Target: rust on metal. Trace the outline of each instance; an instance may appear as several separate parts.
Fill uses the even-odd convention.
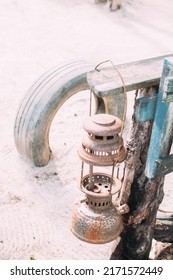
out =
[[[102,244],[113,241],[118,237],[122,230],[122,217],[118,213],[116,209],[112,203],[107,209],[103,211],[95,210],[91,208],[83,201],[75,205],[77,206],[73,209],[72,216],[72,220],[71,229],[74,235],[81,240],[90,243],[98,244]]]
[[[93,173],[92,175],[92,179],[94,183],[94,185],[92,189],[92,193],[91,194],[90,183],[90,174],[88,174],[82,178],[82,184],[81,189],[86,195],[90,196],[90,194],[93,198],[95,197],[97,198],[99,193],[99,200],[102,198],[107,198],[109,195],[113,195],[120,191],[121,185],[121,181],[116,178],[113,178],[113,183],[110,175],[103,173]],[[111,185],[112,183],[112,187],[111,189]],[[111,194],[110,193],[111,190]]]
[[[118,118],[114,116],[107,114],[99,114],[87,118],[87,119],[84,123],[83,127],[87,133],[83,139],[81,147],[78,152],[81,160],[88,164],[99,166],[110,166],[118,162],[122,162],[126,157],[126,150],[123,144],[123,138],[119,135],[121,131],[122,127],[122,121]]]
[[[123,161],[126,157],[126,150],[123,144],[123,140],[121,136],[122,126],[122,121],[118,118],[112,115],[106,114],[96,114],[98,115],[91,116],[87,118],[83,125],[86,134],[82,141],[82,144],[78,152],[79,156],[82,161],[81,176],[81,180],[80,185],[81,191],[85,193],[86,198],[78,203],[75,207],[72,213],[72,220],[71,229],[75,236],[86,242],[100,244],[109,242],[117,238],[122,230],[122,217],[120,211],[118,211],[113,201],[113,195],[119,192],[121,188],[121,181],[117,178],[114,177],[114,168],[116,164]],[[94,172],[94,166],[111,166],[112,170],[111,176],[110,174],[99,172]],[[83,176],[84,168],[84,163],[89,164],[89,174]]]

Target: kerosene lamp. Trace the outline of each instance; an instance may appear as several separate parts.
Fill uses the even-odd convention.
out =
[[[121,180],[120,180],[114,176],[114,170],[117,164],[121,163],[126,157],[126,152],[121,135],[121,131],[123,123],[119,118],[109,114],[97,114],[88,117],[83,125],[85,131],[85,135],[82,141],[82,144],[78,152],[80,158],[82,162],[80,187],[81,191],[85,194],[85,198],[76,204],[72,212],[71,229],[74,235],[81,240],[91,243],[100,244],[110,242],[118,237],[122,230],[122,217],[119,210],[113,202],[113,196],[120,191],[121,187]],[[95,168],[107,167],[108,165],[111,170],[110,174],[103,172],[95,172]],[[84,164],[88,166],[88,174],[84,175]],[[125,206],[126,210],[122,211],[127,211],[127,205]]]

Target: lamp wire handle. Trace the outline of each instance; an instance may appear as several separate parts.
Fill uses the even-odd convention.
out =
[[[121,129],[120,135],[122,136],[123,129],[125,121],[127,108],[127,101],[126,86],[124,80],[121,73],[120,72],[113,62],[111,60],[108,60],[101,62],[98,64],[97,65],[95,68],[95,70],[100,71],[98,68],[100,65],[110,62],[114,69],[117,73],[121,80],[123,88],[123,92],[125,99],[125,109],[123,114],[123,118],[122,119],[123,125]]]
[[[125,100],[125,108],[123,113],[122,124],[121,130],[120,133],[120,137],[122,137],[123,130],[126,116],[127,106],[127,101],[126,86],[123,78],[122,75],[118,69],[111,60],[105,60],[107,61],[100,62],[100,63],[96,65],[95,70],[100,71],[98,68],[100,67],[100,65],[110,62],[114,69],[117,73],[121,80],[123,89],[123,92]],[[118,160],[116,160],[113,164],[112,169],[112,173],[110,189],[110,195],[112,191],[113,181],[114,170],[116,163],[117,165]],[[92,95],[92,90],[90,90],[90,107],[89,114],[91,117]],[[120,145],[117,152],[118,153],[118,157],[119,159],[120,148],[121,148]],[[125,172],[125,170],[123,170],[123,174],[122,183],[124,178]],[[121,189],[120,192],[121,194]]]

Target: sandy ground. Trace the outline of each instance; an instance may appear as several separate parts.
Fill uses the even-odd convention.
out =
[[[84,96],[80,94],[72,98],[61,108],[53,122],[50,135],[50,144],[54,155],[49,164],[43,168],[36,168],[22,160],[15,148],[13,136],[14,121],[18,106],[22,97],[38,76],[53,66],[70,59],[84,59],[94,64],[98,63],[106,59],[110,59],[116,64],[172,53],[173,37],[173,0],[149,0],[125,1],[123,9],[117,12],[110,12],[107,4],[94,5],[94,0],[21,0],[0,0],[0,125],[0,160],[1,164],[0,173],[0,259],[29,259],[32,254],[37,259],[108,259],[112,243],[104,245],[90,245],[76,239],[71,233],[69,228],[70,218],[70,213],[75,201],[82,197],[78,187],[80,171],[80,162],[76,152],[81,139],[81,125],[83,118],[88,113],[88,95]],[[170,206],[172,178],[169,174],[165,188],[165,201],[163,207],[167,207],[168,201]],[[132,107],[131,100],[128,105],[131,113]]]

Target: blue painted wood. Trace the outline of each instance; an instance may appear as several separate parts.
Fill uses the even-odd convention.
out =
[[[154,117],[156,108],[157,98],[157,94],[153,94],[153,95],[146,97],[142,97],[137,99],[136,102],[134,111],[135,115],[135,118],[136,122],[140,122],[139,123],[148,121],[153,120],[154,120]]]
[[[164,157],[168,155],[169,154],[170,146],[172,141],[173,115],[173,103],[169,103],[165,102],[162,101],[163,97],[164,89],[164,84],[166,77],[169,77],[173,75],[173,59],[164,59],[164,61],[162,75],[160,82],[157,102],[155,115],[150,142],[147,158],[145,173],[148,178],[154,178],[156,175],[156,173],[158,177],[160,175],[157,173],[159,162],[158,164],[159,159]]]
[[[164,86],[163,101],[168,102],[173,102],[173,76],[169,77],[168,76],[165,80]]]

